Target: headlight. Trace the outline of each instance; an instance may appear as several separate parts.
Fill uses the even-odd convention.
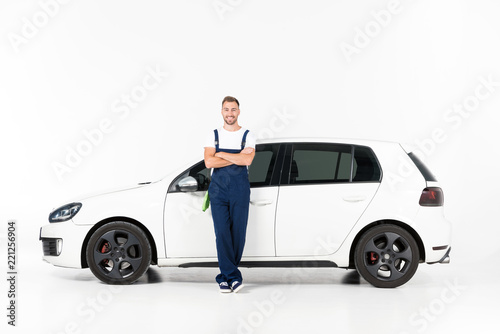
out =
[[[74,217],[79,211],[82,205],[81,203],[72,203],[63,206],[57,209],[50,213],[49,218],[49,222],[53,223],[66,221]]]

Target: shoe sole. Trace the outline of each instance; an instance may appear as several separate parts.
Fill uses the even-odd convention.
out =
[[[221,288],[220,292],[223,293],[230,293],[233,291],[229,289],[229,290],[224,289],[223,291]]]
[[[242,283],[240,286],[239,286],[235,289],[232,291],[236,293],[240,291],[244,286]]]

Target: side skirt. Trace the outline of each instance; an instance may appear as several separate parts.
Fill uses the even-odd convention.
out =
[[[238,267],[255,268],[261,267],[264,268],[296,268],[311,268],[334,267],[338,267],[334,262],[328,261],[242,261]],[[208,267],[206,268],[218,267],[218,262],[194,262],[190,263],[183,263],[178,266],[182,268],[201,267]]]

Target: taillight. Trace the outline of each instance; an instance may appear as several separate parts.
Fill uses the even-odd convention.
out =
[[[444,202],[444,197],[442,189],[438,187],[426,187],[422,192],[419,203],[422,206],[442,206]]]

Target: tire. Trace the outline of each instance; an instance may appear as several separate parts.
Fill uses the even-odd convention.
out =
[[[395,225],[385,224],[373,227],[364,233],[356,246],[354,258],[356,269],[363,278],[375,287],[384,288],[394,288],[402,285],[409,281],[416,272],[419,262],[419,250],[416,242],[409,232],[402,228]]]
[[[151,262],[152,253],[150,244],[144,232],[138,227],[132,224],[125,222],[112,222],[104,225],[97,229],[92,235],[87,245],[86,254],[87,262],[93,274],[99,279],[105,283],[110,284],[131,284],[140,278],[147,270]]]

